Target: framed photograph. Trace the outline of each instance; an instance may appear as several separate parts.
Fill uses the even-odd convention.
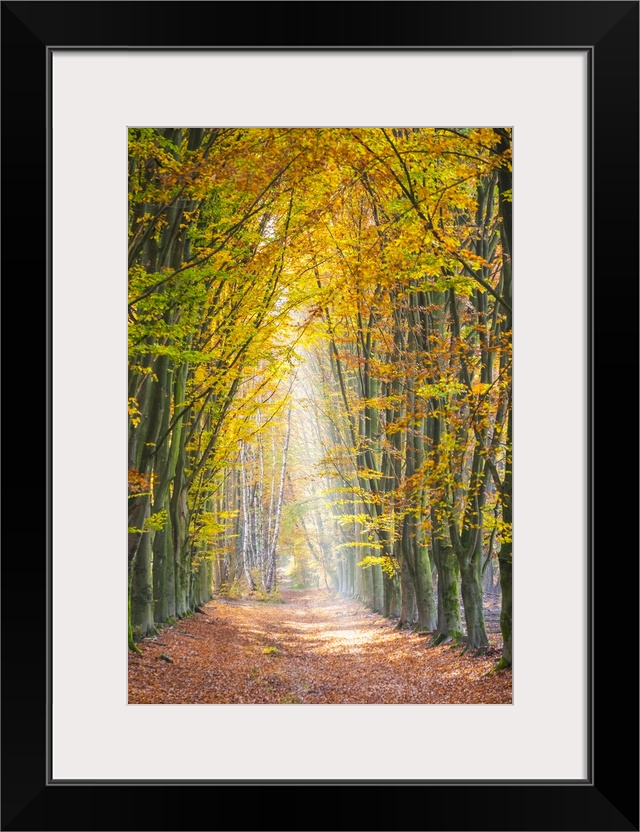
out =
[[[46,538],[19,559],[5,556],[3,829],[192,829],[222,826],[220,807],[227,806],[223,828],[328,829],[633,830],[638,828],[637,659],[637,546],[625,533],[631,516],[620,463],[628,457],[629,361],[638,341],[626,308],[637,310],[637,250],[628,240],[638,226],[638,2],[173,3],[3,2],[5,149],[5,277],[21,291],[10,310],[24,306],[24,268],[28,268],[30,321],[40,296],[47,443],[27,470],[40,470],[46,458]],[[513,422],[514,444],[513,699],[452,704],[369,698],[368,704],[279,697],[280,709],[259,700],[196,705],[197,699],[127,699],[127,595],[123,585],[126,358],[127,354],[127,139],[143,147],[147,130],[166,128],[245,129],[347,129],[375,156],[365,131],[380,129],[402,165],[397,142],[414,142],[410,128],[458,130],[457,140],[487,142],[485,132],[496,128],[513,140]],[[339,789],[377,789],[347,818],[333,804]],[[169,174],[152,170],[145,179],[159,189]],[[486,394],[479,377],[468,382],[478,396]],[[418,143],[403,158],[424,152]],[[246,477],[247,455],[237,463]]]

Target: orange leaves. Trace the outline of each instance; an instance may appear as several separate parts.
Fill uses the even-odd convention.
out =
[[[128,472],[128,478],[129,494],[136,494],[149,493],[153,484],[157,478],[155,475],[148,476],[141,474],[136,468],[130,468]]]
[[[141,644],[142,653],[129,655],[129,703],[394,704],[452,704],[511,703],[511,671],[487,676],[500,654],[500,636],[491,632],[489,653],[475,658],[447,645],[427,649],[425,636],[396,628],[396,622],[372,613],[356,602],[339,599],[324,590],[299,591],[283,590],[284,604],[269,605],[254,601],[235,601],[219,599],[205,606],[205,614],[198,614],[162,631],[156,640]]]

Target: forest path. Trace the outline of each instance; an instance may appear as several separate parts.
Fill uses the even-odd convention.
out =
[[[447,645],[426,649],[426,637],[395,628],[395,622],[374,614],[357,601],[340,598],[325,590],[281,590],[283,603],[267,603],[254,600],[213,599],[199,613],[163,630],[155,641],[141,643],[142,654],[129,654],[129,703],[375,704],[380,703],[511,703],[511,672],[486,675],[500,657],[495,647],[482,657],[467,656]],[[497,636],[491,635],[492,644],[497,644]]]

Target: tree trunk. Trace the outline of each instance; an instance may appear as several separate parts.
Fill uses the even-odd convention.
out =
[[[372,611],[382,614],[384,606],[384,587],[382,567],[378,564],[374,564],[370,567],[372,584],[371,585]]]
[[[384,572],[383,582],[384,594],[383,615],[388,618],[400,618],[401,604],[400,579],[398,574],[390,576]]]
[[[134,639],[139,640],[155,633],[154,620],[154,611],[152,587],[151,558],[151,545],[150,532],[145,532],[141,537],[133,568],[131,591],[131,626]]]
[[[434,541],[434,557],[438,571],[438,633],[445,638],[459,638],[463,635],[459,597],[459,566],[452,547]]]
[[[188,507],[187,490],[181,482],[182,477],[178,475],[171,503],[173,519],[172,528],[173,532],[176,610],[176,615],[181,618],[190,610],[190,577],[191,567],[190,546],[188,540]]]
[[[507,442],[505,472],[501,491],[503,520],[508,530],[508,541],[502,541],[499,555],[501,596],[501,628],[503,639],[503,655],[500,664],[504,666],[512,665],[512,514],[512,408],[510,406],[507,419]],[[502,220],[500,227],[503,249],[503,294],[511,306],[512,290],[512,203],[511,199],[512,179],[511,164],[506,161],[499,169],[499,203]],[[504,129],[501,134],[500,150],[502,154],[506,154],[511,145],[510,137]],[[512,313],[508,310],[504,330],[510,340],[512,328]],[[501,365],[506,363],[501,356]]]
[[[499,555],[500,573],[500,584],[502,597],[500,622],[503,641],[503,654],[500,665],[510,667],[512,663],[512,543],[511,539],[512,509],[511,497],[512,491],[512,464],[511,459],[512,437],[512,410],[510,409],[508,414],[507,431],[507,459],[502,491],[503,503],[503,522],[508,525],[509,533],[509,540],[502,541]]]
[[[287,423],[282,458],[279,489],[276,507],[276,514],[272,524],[272,519],[270,515],[269,520],[269,526],[272,527],[270,547],[268,554],[268,560],[267,579],[265,583],[266,592],[270,592],[275,582],[277,553],[276,553],[281,521],[287,460],[291,429],[291,407],[289,407],[287,418]]]
[[[413,544],[416,567],[416,599],[418,620],[417,625],[419,630],[432,632],[437,626],[437,609],[434,592],[430,561],[427,547],[416,540]]]
[[[398,627],[411,626],[417,619],[417,609],[416,592],[413,578],[410,572],[409,567],[408,558],[410,553],[408,551],[406,556],[403,554],[401,565],[401,602],[400,619],[398,623]]]
[[[484,619],[482,584],[478,579],[478,570],[476,564],[471,561],[460,567],[461,581],[461,591],[464,605],[465,619],[467,630],[467,640],[469,648],[483,648],[489,645]]]

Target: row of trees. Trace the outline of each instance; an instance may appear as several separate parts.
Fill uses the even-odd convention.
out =
[[[436,633],[438,639],[465,637],[472,648],[488,645],[483,613],[483,574],[497,554],[502,592],[503,664],[511,664],[511,139],[508,129],[422,129],[134,130],[130,132],[130,198],[129,577],[131,608],[131,641],[152,632],[155,624],[182,615],[240,579],[253,591],[272,592],[277,581],[277,552],[307,552],[324,581],[342,593],[358,596],[375,610]]]

